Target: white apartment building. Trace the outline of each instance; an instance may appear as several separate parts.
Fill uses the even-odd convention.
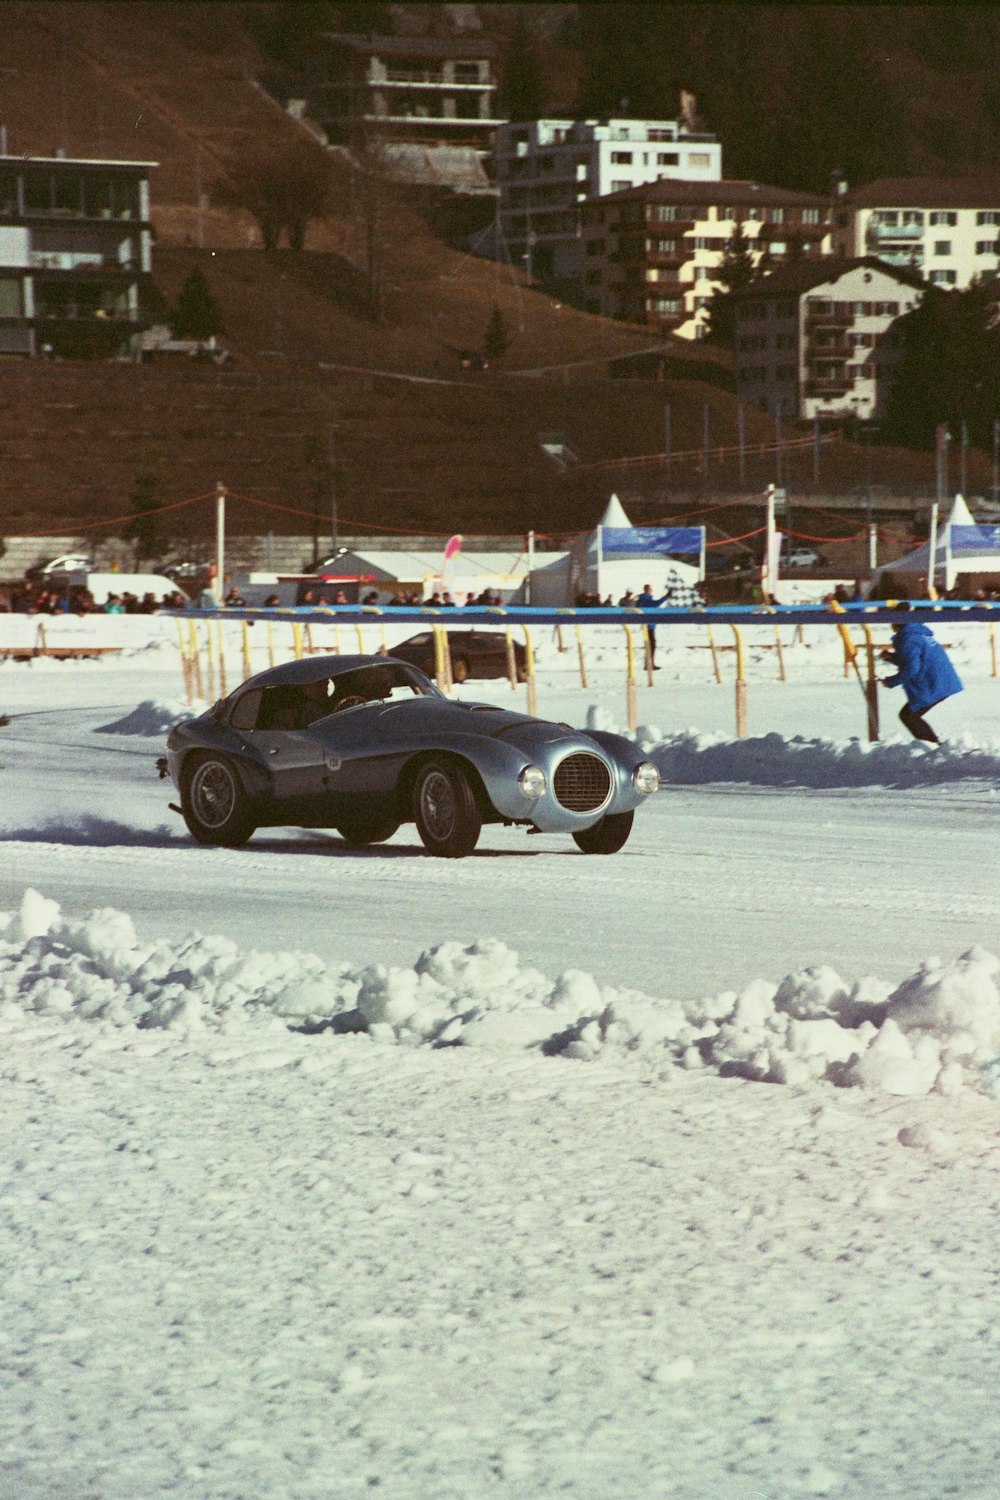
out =
[[[877,180],[854,190],[842,190],[835,204],[835,253],[846,256],[876,256],[887,263],[916,272],[932,284],[947,288],[963,289],[981,279],[994,279],[1000,270],[1000,179],[961,179],[913,178]]]
[[[0,154],[0,353],[109,356],[124,348],[141,327],[141,288],[151,269],[152,226],[150,220],[149,174],[153,163],[12,156]]]
[[[554,119],[503,124],[496,133],[495,170],[502,232],[510,258],[534,277],[574,280],[581,274],[580,204],[610,193],[666,177],[699,182],[717,181],[721,176],[721,145],[716,137],[699,129],[692,96],[682,97],[684,116],[680,121],[617,119],[579,121]]]
[[[756,267],[773,268],[791,258],[821,256],[829,252],[830,212],[826,198],[746,181],[687,182],[671,179],[630,188],[582,206],[583,310],[645,325],[692,339],[702,338],[708,327],[710,302],[721,286],[717,273],[739,225]]]
[[[737,397],[774,416],[805,420],[856,417],[867,422],[881,416],[899,346],[893,324],[919,304],[927,285],[917,274],[870,257],[848,259],[831,257],[787,265],[735,294],[735,368]]]

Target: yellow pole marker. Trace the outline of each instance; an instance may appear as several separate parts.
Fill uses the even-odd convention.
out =
[[[385,626],[384,621],[380,623],[380,654],[384,655],[388,654],[387,650]]]
[[[357,638],[359,654],[365,654],[365,643],[361,625],[356,622],[355,627]]]
[[[207,687],[209,699],[215,699],[215,665],[214,646],[210,619],[206,624],[207,662]]]
[[[736,674],[735,691],[736,735],[741,738],[747,735],[747,694],[743,637],[740,627],[734,625],[730,627],[734,634],[736,646]]]
[[[197,631],[195,621],[191,620],[189,624],[189,661],[191,665],[192,677],[192,684],[195,690],[195,695],[197,699],[202,699],[202,680],[200,651]]]
[[[249,624],[245,619],[242,623],[242,659],[243,681],[246,681],[253,673],[249,631]]]
[[[433,632],[435,659],[435,680],[438,687],[442,692],[446,690],[446,685],[444,659],[444,645],[442,637],[442,630],[440,626],[434,624]]]
[[[275,664],[274,648],[273,629],[272,624],[269,620],[267,623],[267,646],[269,667],[273,667]]]
[[[527,689],[527,710],[529,715],[537,716],[537,694],[535,674],[533,645],[530,629],[526,624],[524,628],[525,644],[525,670]]]
[[[722,684],[722,677],[718,651],[715,641],[712,624],[708,623],[707,627],[709,647],[711,652],[714,673],[715,679],[718,684]]]
[[[561,653],[566,649],[564,645],[561,628],[561,624],[557,623],[555,627],[555,637],[557,650]]]
[[[870,742],[877,742],[879,738],[879,720],[878,685],[876,672],[874,644],[870,626],[863,623],[863,631],[865,639],[867,663],[867,679],[864,685],[867,706],[868,736]]]
[[[627,705],[627,720],[629,729],[635,730],[638,722],[637,709],[637,697],[635,675],[635,652],[632,628],[628,625],[623,625],[626,641],[627,673],[626,687]]]
[[[183,686],[187,703],[191,705],[193,700],[190,665],[185,647],[182,623],[179,616],[176,620]]]
[[[512,690],[516,691],[518,683],[516,656],[515,649],[510,627],[505,628],[505,641],[508,676]]]
[[[575,628],[581,683],[581,688],[588,689],[588,682],[584,652],[584,648],[581,628],[578,623]]]
[[[225,656],[223,621],[217,620],[218,644],[219,684],[220,697],[226,697],[228,691]]]
[[[292,623],[292,630],[293,652],[295,660],[301,660],[303,653],[303,643],[302,626],[298,621]]]
[[[311,623],[306,623],[305,628],[305,649],[310,654],[314,653],[314,647],[311,628]]]
[[[446,690],[450,692],[454,687],[454,680],[449,637],[446,628],[441,627],[442,654],[442,660]]]
[[[877,691],[877,686],[871,678],[867,684],[861,674],[857,648],[851,637],[848,627],[846,623],[837,626],[843,642],[845,654],[845,675],[849,674],[852,665],[865,698],[868,716],[869,737],[878,740],[878,714],[877,697],[873,708],[872,699],[873,691]],[[832,599],[827,602],[830,610],[835,613],[846,613],[838,601]],[[869,627],[863,626],[867,642],[870,636]],[[871,735],[874,712],[875,735]]]
[[[783,645],[779,628],[776,624],[775,629],[775,635],[778,661],[779,665],[779,677],[782,682],[787,682],[787,677]]]
[[[991,674],[994,678],[998,676],[998,658],[996,638],[995,625],[993,621],[990,621],[989,632],[991,655]]]

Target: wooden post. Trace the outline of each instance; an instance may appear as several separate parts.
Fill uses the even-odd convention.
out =
[[[780,629],[776,624],[775,629],[776,646],[779,665],[779,677],[782,682],[787,682],[787,677],[783,647],[780,633]]]
[[[357,622],[355,626],[357,637],[359,654],[365,654],[365,645],[361,625]]]
[[[508,676],[512,690],[516,691],[518,683],[515,648],[509,625],[505,630],[505,642]]]
[[[275,664],[274,649],[273,630],[271,622],[267,621],[267,645],[269,666],[272,668]]]
[[[561,625],[557,623],[555,627],[555,635],[556,647],[559,653],[562,653],[566,649],[564,645],[562,636]]]
[[[635,653],[632,629],[629,625],[624,625],[626,640],[627,668],[626,690],[627,706],[627,720],[629,729],[635,731],[638,722],[637,705],[637,694],[635,676]]]
[[[732,628],[736,643],[736,678],[735,689],[736,735],[740,738],[747,736],[747,701],[743,639],[740,627],[733,625]]]
[[[995,679],[998,675],[998,658],[995,625],[991,620],[989,628],[989,633],[991,656],[991,674]]]
[[[243,681],[247,680],[253,673],[250,645],[249,626],[247,620],[242,620],[242,659]]]
[[[449,636],[446,628],[440,627],[443,673],[446,691],[451,692],[454,687],[454,681]]]
[[[642,627],[644,646],[644,657],[647,679],[647,685],[651,687],[655,684],[653,674],[654,669],[653,662],[653,653],[648,626],[644,624]]]
[[[200,649],[195,620],[190,620],[189,625],[189,660],[192,672],[192,682],[196,698],[203,699],[203,691]]]
[[[209,700],[215,700],[215,662],[213,638],[210,619],[206,623],[207,658],[207,687]]]
[[[876,672],[874,644],[871,627],[864,623],[863,630],[866,646],[867,668],[867,676],[865,684],[865,691],[867,710],[868,736],[870,742],[877,742],[880,736],[879,727],[878,685]]]
[[[711,623],[707,627],[709,646],[711,653],[715,679],[718,684],[722,684],[722,677],[718,652],[715,641],[713,629]]]
[[[302,625],[297,621],[292,623],[293,652],[295,660],[301,660],[303,653],[303,638]]]
[[[185,648],[182,623],[179,616],[176,621],[181,665],[183,686],[187,703],[191,706],[193,699],[191,672],[191,666]]]
[[[446,680],[444,660],[444,643],[442,637],[441,627],[435,624],[432,628],[433,632],[435,659],[435,682],[440,691],[446,691]]]
[[[581,683],[582,688],[587,689],[589,684],[587,676],[583,642],[581,627],[578,623],[575,627]]]
[[[219,686],[219,696],[224,699],[228,693],[225,653],[223,622],[220,618],[217,622],[218,644]]]
[[[537,716],[537,691],[535,675],[533,646],[530,629],[526,624],[523,628],[525,639],[525,670],[527,689],[527,710],[530,716]]]
[[[309,654],[314,654],[314,648],[311,630],[311,623],[307,622],[304,627],[305,645],[305,651]]]

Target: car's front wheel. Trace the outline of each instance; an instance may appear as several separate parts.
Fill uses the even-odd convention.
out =
[[[482,825],[482,819],[468,776],[459,766],[444,762],[430,761],[422,767],[417,777],[414,790],[414,815],[419,835],[428,853],[445,858],[460,858],[472,853],[477,844]]]
[[[634,811],[630,810],[624,813],[607,815],[590,828],[574,832],[572,836],[578,847],[586,854],[611,854],[619,851],[628,839],[634,819]]]
[[[236,769],[228,757],[204,752],[189,760],[185,765],[181,791],[181,807],[185,822],[193,837],[202,844],[234,848],[245,844],[256,828],[249,811],[246,797]]]
[[[347,844],[357,847],[362,847],[387,841],[398,830],[399,822],[395,819],[387,816],[369,812],[357,812],[349,815],[342,815],[337,825],[337,831]]]

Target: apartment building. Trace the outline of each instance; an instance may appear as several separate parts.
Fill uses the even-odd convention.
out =
[[[0,353],[110,356],[124,349],[142,326],[140,291],[151,269],[149,175],[152,163],[0,155]]]
[[[918,273],[933,285],[962,290],[977,281],[996,277],[1000,268],[1000,179],[962,179],[910,178],[878,180],[853,190],[842,189],[835,204],[834,240],[836,253],[846,256],[876,256],[885,262]]]
[[[771,268],[800,257],[812,258],[827,253],[830,245],[830,207],[827,199],[747,181],[686,182],[670,179],[626,189],[581,206],[584,310],[605,316],[644,324],[691,339],[703,338],[708,326],[710,301],[721,286],[717,272],[740,225],[756,267]]]
[[[900,346],[894,324],[919,303],[928,285],[918,274],[871,257],[826,259],[787,265],[734,294],[736,395],[775,417],[878,420],[882,412]]]
[[[693,181],[718,181],[721,175],[721,143],[702,129],[694,111],[693,96],[682,96],[682,118],[677,121],[616,119],[579,121],[552,119],[504,124],[496,133],[495,166],[501,227],[509,256],[532,277],[561,280],[579,278],[582,266],[580,205],[589,200],[664,177]]]
[[[315,39],[305,70],[309,112],[331,141],[353,145],[364,131],[377,132],[381,141],[440,147],[469,147],[485,158],[491,153],[497,125],[497,88],[491,42],[480,38],[397,37],[323,33]]]

